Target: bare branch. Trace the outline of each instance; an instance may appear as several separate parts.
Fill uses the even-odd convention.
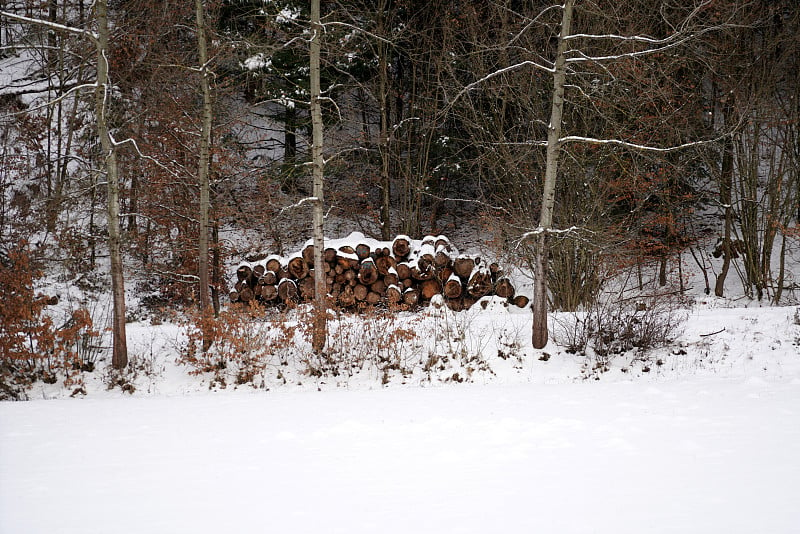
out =
[[[89,39],[96,44],[98,40],[98,35],[95,33],[84,29],[72,27],[41,19],[27,17],[4,11],[0,11],[0,15],[9,19],[28,23],[46,27],[61,32],[70,33],[88,38]]]
[[[71,95],[73,93],[85,88],[96,88],[96,83],[90,84],[82,84],[72,87],[63,94],[55,98],[37,106],[33,107],[17,112],[9,113],[2,116],[7,117],[26,114],[50,106],[54,105]],[[29,94],[34,92],[32,91],[24,93],[10,93],[0,92],[3,95],[10,95]],[[35,92],[39,93],[49,92],[47,90],[43,90]]]
[[[559,139],[559,143],[562,144],[577,142],[599,145],[615,145],[636,150],[652,152],[665,153],[677,151],[691,147],[700,146],[715,143],[733,134],[727,133],[713,139],[696,141],[668,147],[657,147],[629,142],[617,139],[603,139],[579,136],[567,136]],[[541,145],[542,141],[535,144]]]
[[[506,73],[530,66],[550,73],[554,73],[554,67],[547,67],[533,61],[527,60],[510,66],[499,69],[471,83],[466,86],[454,96],[452,100],[448,103],[448,107],[450,107],[466,93],[467,93],[479,85],[484,83],[489,80]]]

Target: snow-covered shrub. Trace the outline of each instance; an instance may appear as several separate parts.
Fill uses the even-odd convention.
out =
[[[439,294],[433,298],[424,315],[424,320],[421,324],[425,329],[423,335],[427,342],[427,356],[423,362],[423,369],[430,381],[436,374],[441,380],[461,382],[469,379],[475,371],[492,371],[487,361],[488,347],[495,338],[492,325],[482,324],[477,320],[483,310],[497,311],[505,308],[498,297],[486,297],[486,306],[478,305],[469,310],[454,312],[447,307]]]
[[[685,311],[673,297],[665,295],[631,299],[599,299],[585,311],[565,314],[558,319],[554,338],[557,343],[567,348],[568,352],[587,354],[595,360],[593,368],[603,371],[614,356],[635,350],[641,355],[653,349],[665,346],[672,342],[680,333],[687,316]]]
[[[35,295],[33,285],[42,273],[33,266],[23,244],[13,250],[2,254],[0,258],[0,399],[25,399],[27,389],[38,380],[48,383],[55,383],[61,378],[66,387],[81,387],[82,382],[81,371],[93,371],[96,352],[92,352],[101,334],[93,325],[91,314],[84,307],[73,310],[67,321],[61,327],[56,325],[45,309],[50,301],[47,297]]]
[[[265,315],[264,311],[256,305],[245,308],[239,305],[232,305],[225,308],[217,317],[191,312],[185,322],[187,343],[179,357],[179,362],[192,367],[192,374],[209,374],[213,376],[208,387],[226,387],[231,381],[238,385],[250,384],[256,387],[265,387],[265,372],[269,366],[277,368],[286,364],[287,351],[296,343],[297,323],[283,314]]]
[[[349,376],[362,371],[374,371],[378,373],[383,384],[389,383],[393,371],[405,377],[410,375],[419,358],[421,345],[417,332],[419,317],[401,316],[394,312],[387,310],[371,308],[360,314],[338,313],[329,317],[326,347],[323,355],[316,357],[309,355],[307,361],[309,374],[320,376],[324,374]]]

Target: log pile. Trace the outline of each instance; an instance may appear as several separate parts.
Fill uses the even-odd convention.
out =
[[[326,248],[323,254],[324,274],[329,298],[334,305],[344,309],[357,310],[372,306],[383,306],[397,310],[407,310],[428,304],[436,295],[440,295],[449,307],[456,311],[467,309],[484,296],[496,295],[519,307],[528,305],[528,297],[515,294],[515,288],[496,263],[487,264],[478,257],[459,255],[445,236],[428,236],[420,241],[414,241],[407,236],[398,236],[391,242],[371,242],[360,234],[353,234],[340,245]],[[314,244],[307,244],[300,252],[285,260],[274,255],[251,262],[244,262],[237,267],[233,291],[229,294],[231,301],[248,304],[256,302],[269,306],[313,301],[315,273],[313,264]]]

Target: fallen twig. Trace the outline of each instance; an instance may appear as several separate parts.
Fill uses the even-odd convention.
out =
[[[700,337],[707,337],[715,335],[725,331],[726,329],[724,326],[722,329],[715,332],[710,333],[706,334],[700,334]]]

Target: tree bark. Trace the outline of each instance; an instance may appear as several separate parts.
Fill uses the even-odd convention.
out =
[[[733,222],[732,199],[733,177],[734,168],[733,163],[733,137],[728,137],[724,140],[720,179],[720,202],[724,209],[725,219],[722,248],[723,252],[723,264],[720,272],[715,281],[714,294],[718,297],[723,297],[726,278],[729,271],[732,257],[731,237]],[[730,121],[733,107],[731,100],[734,95],[728,95],[724,107],[724,121]]]
[[[391,224],[390,215],[391,193],[389,149],[389,97],[388,58],[389,48],[385,42],[381,40],[378,44],[379,68],[379,93],[380,119],[380,133],[379,148],[381,160],[381,177],[380,181],[381,203],[380,218],[381,236],[384,241],[389,241],[391,234]],[[384,23],[385,2],[381,2],[377,10],[378,26],[378,34],[382,36],[385,30]]]
[[[566,0],[564,5],[553,78],[553,92],[551,113],[546,151],[546,165],[540,218],[537,230],[535,260],[536,276],[534,285],[532,338],[533,348],[542,349],[548,343],[547,309],[548,243],[548,233],[552,226],[552,217],[554,205],[559,153],[561,146],[560,141],[564,100],[564,89],[566,77],[566,54],[568,47],[566,38],[570,33],[571,19],[575,0]]]
[[[323,126],[320,97],[321,93],[320,82],[320,64],[322,29],[320,22],[320,0],[311,0],[311,25],[312,35],[310,43],[310,109],[312,124],[312,143],[313,211],[314,271],[318,273],[325,273],[323,263],[324,239],[324,191]],[[319,355],[324,348],[326,339],[327,317],[326,289],[325,276],[315,276],[315,288],[312,336],[312,350]]]
[[[210,84],[208,76],[208,57],[204,10],[202,0],[195,0],[197,43],[200,68],[200,81],[203,100],[202,111],[202,121],[200,137],[198,162],[199,208],[198,266],[199,286],[199,296],[201,315],[210,314],[209,239],[210,186],[209,179],[210,150],[212,127],[212,105]],[[203,346],[204,352],[209,349],[213,341],[209,332],[203,331]]]
[[[95,93],[95,105],[96,119],[107,177],[107,200],[108,240],[113,308],[112,331],[113,342],[112,355],[112,366],[118,370],[126,367],[128,362],[125,317],[126,313],[123,265],[121,253],[121,233],[119,217],[120,210],[119,201],[119,180],[115,146],[109,130],[107,119],[108,103],[108,46],[109,32],[107,8],[107,0],[96,0],[96,13],[98,33],[96,42],[97,58],[97,83]]]

